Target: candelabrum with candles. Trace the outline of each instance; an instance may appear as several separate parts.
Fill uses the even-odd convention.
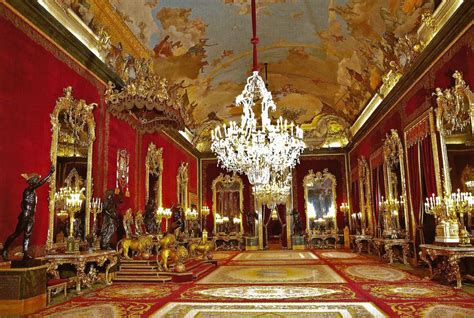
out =
[[[93,249],[96,250],[100,249],[100,241],[99,241],[97,236],[98,226],[98,221],[97,216],[102,212],[103,204],[100,198],[92,198],[91,202],[90,203],[90,211],[92,212],[93,218],[93,227],[92,231],[93,245]]]
[[[464,215],[473,211],[474,209],[474,196],[469,192],[462,192],[458,188],[457,192],[452,194],[452,208],[459,217],[459,246],[471,246],[470,237],[465,225],[464,219]]]
[[[208,235],[207,228],[207,218],[210,213],[210,211],[209,207],[205,205],[206,206],[202,206],[201,211],[202,232],[202,238],[203,242],[206,242],[207,240]]]
[[[319,218],[314,220],[315,226],[317,230],[321,234],[323,234],[325,231],[326,222],[325,219],[321,218]]]
[[[397,238],[400,237],[401,232],[399,216],[399,211],[401,207],[403,207],[404,202],[402,196],[400,196],[400,200],[390,197],[385,200],[382,195],[380,205],[380,209],[383,214],[383,231],[382,235],[385,237]]]
[[[191,232],[191,237],[194,237],[194,230],[192,225],[196,220],[198,217],[198,212],[193,208],[188,208],[185,212],[186,229],[187,233]]]
[[[155,218],[157,226],[158,232],[158,236],[161,237],[162,235],[161,224],[162,226],[162,220],[165,216],[165,210],[162,206],[158,207],[156,211]]]
[[[453,201],[451,195],[446,195],[442,197],[433,195],[426,199],[425,206],[425,211],[426,213],[434,216],[436,220],[436,231],[435,242],[444,243],[459,243],[459,226],[456,214],[456,211],[453,207]]]
[[[59,208],[60,212],[58,213],[63,215],[66,213],[69,217],[69,235],[66,241],[67,252],[74,252],[76,249],[74,234],[74,228],[75,214],[81,210],[82,203],[85,198],[84,194],[85,188],[78,189],[80,188],[63,187],[55,194],[55,198],[56,204]]]
[[[170,208],[165,208],[163,212],[163,216],[165,219],[165,232],[168,232],[168,227],[170,217],[171,219],[172,213],[172,212]]]

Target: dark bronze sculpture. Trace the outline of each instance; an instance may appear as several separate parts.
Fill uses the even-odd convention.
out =
[[[181,233],[183,233],[185,229],[184,228],[185,224],[184,219],[184,212],[183,208],[179,205],[177,207],[173,208],[172,209],[172,223],[170,227],[170,233],[174,233],[177,237]],[[180,229],[179,230],[179,231],[176,230]]]
[[[159,232],[158,229],[158,224],[156,218],[156,210],[155,203],[154,199],[150,198],[149,199],[146,204],[144,212],[144,221],[146,232],[149,234],[156,234]]]
[[[258,218],[258,214],[255,212],[246,212],[245,215],[246,215],[246,219],[248,235],[251,236],[255,236],[255,222]]]
[[[48,181],[55,170],[55,166],[51,166],[49,174],[45,178],[41,179],[41,176],[37,174],[22,174],[29,186],[24,190],[21,205],[21,212],[18,218],[18,222],[15,230],[7,239],[4,246],[2,254],[4,261],[8,260],[8,249],[15,239],[22,233],[24,233],[23,244],[23,259],[25,260],[33,258],[28,253],[30,236],[31,236],[34,223],[34,216],[37,200],[37,196],[35,190]]]
[[[118,206],[122,201],[122,192],[119,192],[116,199],[113,190],[107,190],[106,193],[103,208],[103,218],[101,230],[101,240],[100,244],[102,249],[111,250],[110,243],[112,236],[117,230],[119,221],[117,212]]]
[[[301,218],[300,213],[295,209],[293,209],[292,214],[291,212],[293,222],[292,227],[292,232],[293,236],[299,236],[303,235],[303,230]]]

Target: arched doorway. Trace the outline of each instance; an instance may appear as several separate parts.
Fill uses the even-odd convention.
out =
[[[275,207],[275,209],[271,209],[264,205],[263,210],[263,214],[264,218],[263,222],[263,242],[264,248],[271,249],[282,249],[287,248],[287,244],[286,213],[286,204],[280,204]]]

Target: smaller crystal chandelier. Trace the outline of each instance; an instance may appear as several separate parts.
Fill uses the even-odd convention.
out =
[[[253,36],[251,42],[253,46],[253,73],[247,80],[244,90],[235,100],[236,106],[242,106],[243,112],[240,125],[231,120],[228,127],[224,124],[222,128],[217,126],[211,135],[212,139],[211,150],[215,153],[220,165],[230,171],[247,174],[251,185],[263,185],[268,183],[272,172],[278,173],[288,169],[292,169],[299,161],[299,157],[305,147],[303,139],[303,130],[293,123],[289,123],[281,117],[277,121],[276,125],[272,124],[269,111],[276,111],[276,106],[272,99],[272,94],[267,89],[265,83],[258,72],[257,54],[256,47],[258,40],[256,36],[256,17],[255,0],[252,0],[252,14]],[[253,108],[258,101],[261,105],[261,120],[258,124]]]
[[[266,184],[253,186],[253,193],[258,202],[265,205],[268,207],[273,209],[276,205],[285,203],[287,200],[291,192],[291,175],[288,171],[284,173],[272,173],[270,177],[270,181]]]

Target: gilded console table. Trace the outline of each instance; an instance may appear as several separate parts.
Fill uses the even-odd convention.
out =
[[[410,251],[410,241],[406,239],[372,238],[371,242],[374,248],[378,253],[379,257],[383,259],[388,259],[389,263],[393,263],[394,259],[397,259],[397,255],[395,253],[395,248],[400,246],[401,252],[401,259],[404,264],[408,264],[408,259]]]
[[[218,233],[213,239],[213,243],[216,251],[221,250],[242,250],[243,244],[244,244],[243,240],[243,236],[239,234],[230,234]]]
[[[118,262],[118,252],[110,250],[111,251],[92,251],[94,252],[83,251],[75,253],[54,254],[46,255],[45,258],[49,262],[48,269],[48,273],[59,279],[58,266],[65,264],[70,264],[74,266],[77,274],[76,290],[79,294],[81,291],[81,285],[85,287],[90,287],[94,282],[98,280],[98,276],[96,268],[94,266],[94,262],[98,266],[103,266],[107,260],[109,263],[106,268],[105,277],[105,284],[111,284],[111,280],[109,276],[109,270]],[[88,273],[85,272],[87,263],[92,263]]]
[[[362,252],[364,245],[364,241],[367,246],[367,251],[370,255],[370,241],[372,240],[372,236],[368,235],[351,235],[350,238],[352,242],[353,246],[353,249],[357,251],[359,254],[362,253]]]
[[[332,248],[336,249],[339,238],[339,235],[336,233],[327,233],[323,234],[309,234],[308,237],[308,247],[313,248]]]
[[[430,244],[424,244],[420,246],[420,250],[419,254],[421,259],[428,264],[430,272],[430,279],[433,279],[435,276],[443,274],[449,283],[456,281],[456,288],[462,288],[462,278],[459,264],[462,258],[474,258],[474,247],[443,246]]]

